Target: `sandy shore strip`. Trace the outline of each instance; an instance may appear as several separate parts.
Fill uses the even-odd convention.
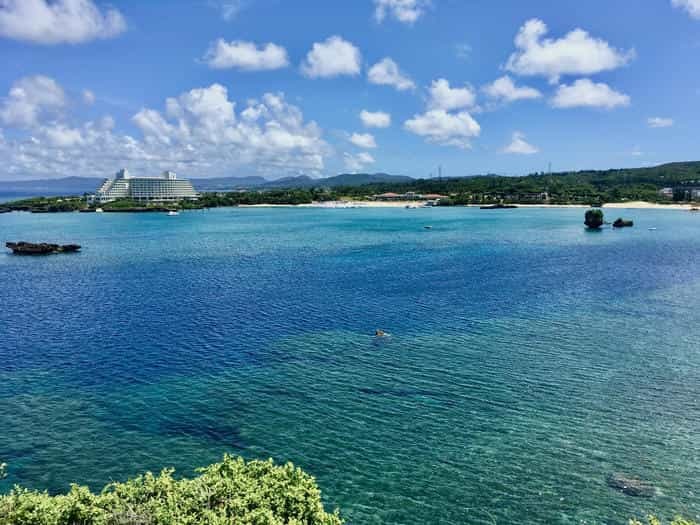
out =
[[[359,208],[392,208],[421,207],[425,201],[329,201],[331,202],[301,204],[297,205],[285,204],[268,204],[240,205],[240,207],[295,207],[340,209],[356,207]],[[612,203],[607,203],[603,205],[603,209],[645,209],[676,210],[687,211],[696,206],[688,204],[661,204],[642,201],[628,201],[630,202]],[[577,208],[586,209],[591,206],[581,204],[517,204],[517,208],[537,208],[548,209]],[[475,204],[463,206],[477,208],[481,205]]]

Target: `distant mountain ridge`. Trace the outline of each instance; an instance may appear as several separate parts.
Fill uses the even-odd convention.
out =
[[[700,161],[668,163],[650,167],[572,171],[547,174],[543,172],[522,176],[507,176],[490,174],[434,179],[416,179],[408,176],[373,173],[342,174],[318,179],[303,175],[272,180],[257,176],[190,179],[196,189],[203,192],[276,189],[345,188],[362,187],[363,192],[370,193],[415,191],[425,193],[456,193],[474,191],[539,192],[543,191],[556,192],[568,188],[575,192],[607,191],[614,187],[637,187],[641,190],[653,192],[654,188],[684,186],[700,186]],[[36,196],[77,195],[94,192],[104,179],[100,178],[66,177],[68,178],[21,181],[0,181],[0,194],[9,195]]]
[[[247,189],[272,189],[357,186],[368,184],[389,183],[405,183],[414,180],[410,177],[383,173],[363,174],[341,174],[325,178],[316,179],[305,175],[271,180],[258,176],[205,178],[195,178],[189,179],[197,191],[227,191]],[[0,193],[9,194],[34,194],[38,196],[67,195],[80,195],[94,192],[105,178],[79,177],[67,177],[56,179],[44,179],[21,181],[0,181]]]

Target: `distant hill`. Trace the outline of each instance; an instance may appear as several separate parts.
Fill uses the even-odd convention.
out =
[[[104,179],[100,178],[78,177],[65,177],[67,178],[18,181],[0,181],[0,193],[5,194],[30,194],[38,196],[69,195],[81,195],[84,193],[94,192]]]
[[[262,186],[270,181],[260,176],[247,176],[245,177],[230,177],[208,178],[194,178],[190,179],[194,187],[199,191],[227,191],[241,189],[245,189]]]
[[[409,177],[379,173],[375,174],[342,174],[326,178],[315,179],[306,175],[270,180],[257,176],[206,178],[194,178],[190,179],[196,190],[204,192],[241,190],[246,189],[274,189],[355,186],[384,183],[403,183],[415,180]],[[94,192],[102,182],[104,178],[78,177],[67,177],[56,179],[45,179],[21,181],[0,181],[0,194],[34,195],[39,196],[68,195],[80,195]]]
[[[392,175],[384,173],[367,174],[365,173],[359,173],[355,174],[341,174],[331,177],[316,179],[307,176],[291,177],[270,181],[263,186],[269,188],[325,188],[348,187],[364,186],[370,184],[394,184],[409,183],[416,180],[410,177],[399,175]]]

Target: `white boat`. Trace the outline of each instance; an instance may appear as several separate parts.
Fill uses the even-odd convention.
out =
[[[98,208],[95,209],[95,212],[98,213],[103,213],[103,209],[98,207]]]
[[[175,216],[179,215],[179,212],[172,210],[171,210],[167,212],[168,217],[169,216]]]

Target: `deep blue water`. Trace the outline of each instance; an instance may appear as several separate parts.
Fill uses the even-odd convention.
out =
[[[700,515],[700,352],[700,216],[678,211],[607,212],[635,219],[634,229],[584,232],[583,210],[373,209],[255,209],[231,208],[180,214],[0,214],[0,240],[76,242],[85,246],[81,254],[30,258],[0,254],[0,459],[10,465],[0,492],[15,484],[63,492],[72,480],[99,489],[104,483],[172,465],[184,475],[229,453],[296,463],[317,477],[328,508],[339,507],[349,523],[555,523],[620,524],[653,510],[663,515]],[[631,498],[606,486],[605,478],[611,471],[640,476],[659,487],[653,499]],[[371,336],[378,327],[392,333],[391,341],[378,342]]]

